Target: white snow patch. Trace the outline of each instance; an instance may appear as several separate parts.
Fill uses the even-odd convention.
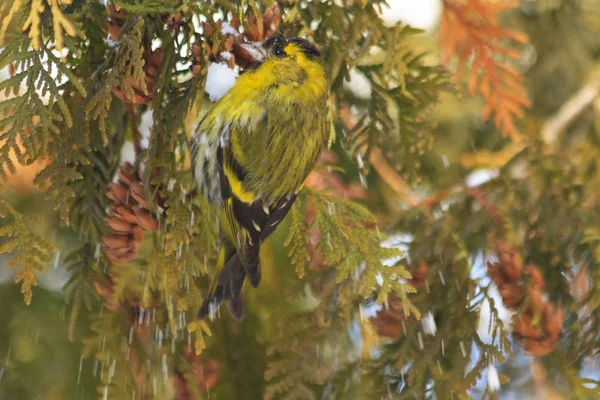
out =
[[[500,381],[499,376],[497,370],[494,365],[489,364],[487,373],[488,387],[492,392],[496,392],[500,387]]]
[[[223,35],[231,34],[232,35],[236,35],[236,36],[240,35],[239,31],[235,28],[231,26],[228,22],[223,22],[222,24],[221,31]]]
[[[149,141],[151,134],[151,128],[153,124],[153,117],[152,110],[149,109],[143,113],[141,117],[141,123],[140,121],[139,131],[141,135],[141,139],[140,144],[143,149],[147,149],[149,145]]]
[[[467,186],[472,187],[479,186],[487,182],[492,179],[496,178],[499,174],[498,169],[479,169],[474,171],[466,177],[466,182]]]
[[[222,59],[224,59],[228,61],[232,58],[232,53],[228,51],[224,51],[219,54],[224,58]]]
[[[113,48],[118,46],[119,42],[112,39],[110,35],[108,35],[107,40],[107,44],[108,46]]]
[[[421,320],[422,325],[424,333],[428,335],[435,336],[435,335],[437,331],[437,326],[434,319],[433,315],[430,311],[425,314]]]
[[[382,286],[383,284],[383,278],[381,274],[379,273],[377,273],[376,276],[376,281],[379,286]]]
[[[480,312],[479,313],[479,318],[477,331],[480,338],[484,343],[492,343],[493,330],[494,324],[492,324],[492,330],[490,330],[490,319],[492,318],[489,300],[485,299],[482,303]],[[498,313],[498,318],[503,322],[505,331],[511,331],[513,311],[505,307],[496,285],[492,284],[488,293],[494,300],[494,306]]]
[[[230,68],[225,64],[211,63],[208,68],[205,90],[212,102],[216,102],[220,99],[232,88],[235,83],[238,73]]]
[[[352,94],[358,98],[363,99],[370,99],[372,90],[371,84],[365,75],[361,72],[354,68],[350,70],[350,81],[344,80],[343,85],[345,89],[349,90]]]
[[[135,162],[135,151],[134,146],[132,142],[125,142],[122,147],[121,149],[120,158],[120,164],[122,164],[126,162],[128,162],[132,164]]]
[[[442,9],[442,4],[441,0],[395,0],[388,2],[390,6],[383,6],[382,9],[381,17],[385,24],[389,26],[393,26],[398,22],[428,31],[434,30],[437,25],[441,15]]]

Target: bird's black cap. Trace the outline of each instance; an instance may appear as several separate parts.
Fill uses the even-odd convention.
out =
[[[283,50],[288,43],[293,43],[297,45],[302,51],[306,56],[313,58],[317,58],[321,57],[321,53],[317,47],[314,44],[307,40],[299,37],[286,38],[281,35],[277,35],[270,38],[265,41],[264,46],[267,49],[275,49],[279,48]]]

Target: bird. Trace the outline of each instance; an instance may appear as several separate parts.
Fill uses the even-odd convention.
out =
[[[330,125],[328,121],[329,87],[326,70],[320,50],[307,39],[279,35],[260,42],[239,44],[252,58],[252,64],[239,76],[231,89],[209,109],[194,132],[190,146],[193,176],[199,190],[214,205],[224,211],[222,238],[214,276],[198,313],[199,320],[215,314],[222,302],[226,301],[229,312],[239,322],[243,316],[242,288],[246,278],[255,289],[261,281],[261,268],[259,254],[261,243],[271,235],[287,214],[302,189],[304,181],[315,165],[322,149],[330,136]]]

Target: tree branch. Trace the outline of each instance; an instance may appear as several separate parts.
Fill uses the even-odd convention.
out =
[[[564,129],[566,129],[576,117],[582,113],[594,100],[600,93],[600,76],[587,84],[577,92],[566,102],[563,105],[555,115],[545,122],[541,130],[541,138],[546,144],[551,145],[556,141]]]

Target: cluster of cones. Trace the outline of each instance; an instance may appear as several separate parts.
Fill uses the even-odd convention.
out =
[[[202,74],[205,57],[211,62],[226,63],[232,70],[237,64],[243,71],[252,61],[251,56],[238,45],[245,40],[252,41],[262,41],[267,39],[277,31],[280,22],[281,12],[278,6],[274,4],[266,9],[262,15],[257,15],[254,11],[250,11],[244,18],[244,31],[243,35],[238,32],[241,25],[240,18],[236,16],[229,22],[216,21],[216,27],[206,22],[202,23],[204,35],[215,39],[203,39],[198,36],[191,48],[192,63],[191,72],[195,75]],[[150,105],[153,101],[153,90],[156,77],[163,59],[163,54],[160,48],[152,50],[148,45],[143,54],[145,63],[143,68],[146,75],[143,83],[130,80],[130,84],[134,91],[134,95],[127,97],[120,87],[113,88],[113,94],[126,104],[143,104]],[[107,32],[113,41],[118,41],[127,13],[116,4],[109,4],[107,8],[109,16]],[[181,14],[163,16],[164,22],[173,29],[178,31],[182,23],[182,18]],[[221,35],[214,34],[219,31]],[[228,29],[224,29],[226,24]]]
[[[106,222],[111,231],[102,236],[105,254],[113,264],[125,263],[131,261],[136,257],[142,242],[145,229],[156,232],[158,228],[158,222],[145,198],[144,187],[138,172],[130,163],[121,165],[118,177],[118,182],[109,184],[110,190],[107,195],[112,202]]]
[[[561,335],[561,327],[565,316],[562,308],[556,307],[545,298],[543,291],[546,283],[538,266],[528,265],[523,269],[523,260],[518,252],[501,240],[496,240],[495,247],[499,262],[492,263],[488,262],[488,274],[498,287],[501,296],[505,305],[516,310],[523,310],[513,316],[513,334],[518,340],[521,346],[530,354],[536,356],[542,356],[551,353],[555,348]]]
[[[500,239],[495,245],[499,261],[494,263],[488,263],[488,274],[498,287],[500,294],[505,305],[515,310],[523,310],[513,316],[513,336],[517,338],[524,350],[535,356],[542,356],[551,353],[555,348],[560,338],[564,314],[563,310],[555,306],[546,299],[543,290],[546,284],[538,266],[528,265],[524,268],[521,256],[515,249],[510,247]],[[403,322],[406,318],[402,302],[397,298],[390,296],[387,306],[377,312],[375,316],[369,320],[379,336],[395,339],[405,330]],[[420,262],[417,267],[411,270],[413,278],[410,283],[417,288],[422,288],[429,274],[429,268],[425,262]]]
[[[379,336],[394,339],[398,338],[402,333],[404,329],[403,321],[407,318],[401,300],[391,295],[388,299],[388,305],[377,312],[375,316],[370,318],[371,324]],[[410,270],[412,278],[409,282],[412,286],[418,289],[423,288],[429,275],[429,267],[423,260]]]
[[[138,170],[129,163],[125,163],[120,168],[117,183],[110,183],[110,190],[107,195],[112,201],[106,222],[111,231],[103,236],[104,251],[111,263],[115,264],[111,269],[110,274],[103,282],[95,281],[94,285],[98,294],[103,297],[106,308],[112,311],[127,309],[131,310],[132,324],[136,338],[147,347],[147,343],[152,336],[152,325],[147,323],[141,307],[142,301],[138,294],[132,293],[133,298],[119,299],[114,290],[114,281],[120,278],[120,268],[127,267],[118,265],[132,260],[136,257],[142,242],[145,230],[157,231],[159,227],[156,217],[151,211],[145,196],[144,188]],[[196,354],[191,346],[185,346],[183,357],[192,368],[193,380],[202,391],[210,391],[216,383],[220,373],[220,365],[215,359],[207,359]],[[186,379],[181,373],[177,372],[170,376],[169,381],[177,395],[177,399],[190,399],[194,398]],[[137,386],[143,387],[145,366],[132,356],[131,365]],[[160,306],[157,302],[149,305],[147,299],[144,309],[148,310]]]
[[[258,15],[252,10],[244,17],[243,34],[238,33],[242,25],[239,17],[235,16],[231,21],[225,23],[219,20],[214,27],[208,23],[203,22],[203,32],[208,37],[215,37],[214,32],[221,31],[221,37],[218,41],[198,39],[192,46],[192,72],[195,76],[201,73],[205,55],[211,62],[226,63],[232,70],[237,64],[243,71],[252,61],[251,57],[245,50],[238,46],[245,39],[249,41],[263,41],[272,36],[278,29],[281,16],[281,12],[278,6],[274,4],[266,9],[262,15]]]

